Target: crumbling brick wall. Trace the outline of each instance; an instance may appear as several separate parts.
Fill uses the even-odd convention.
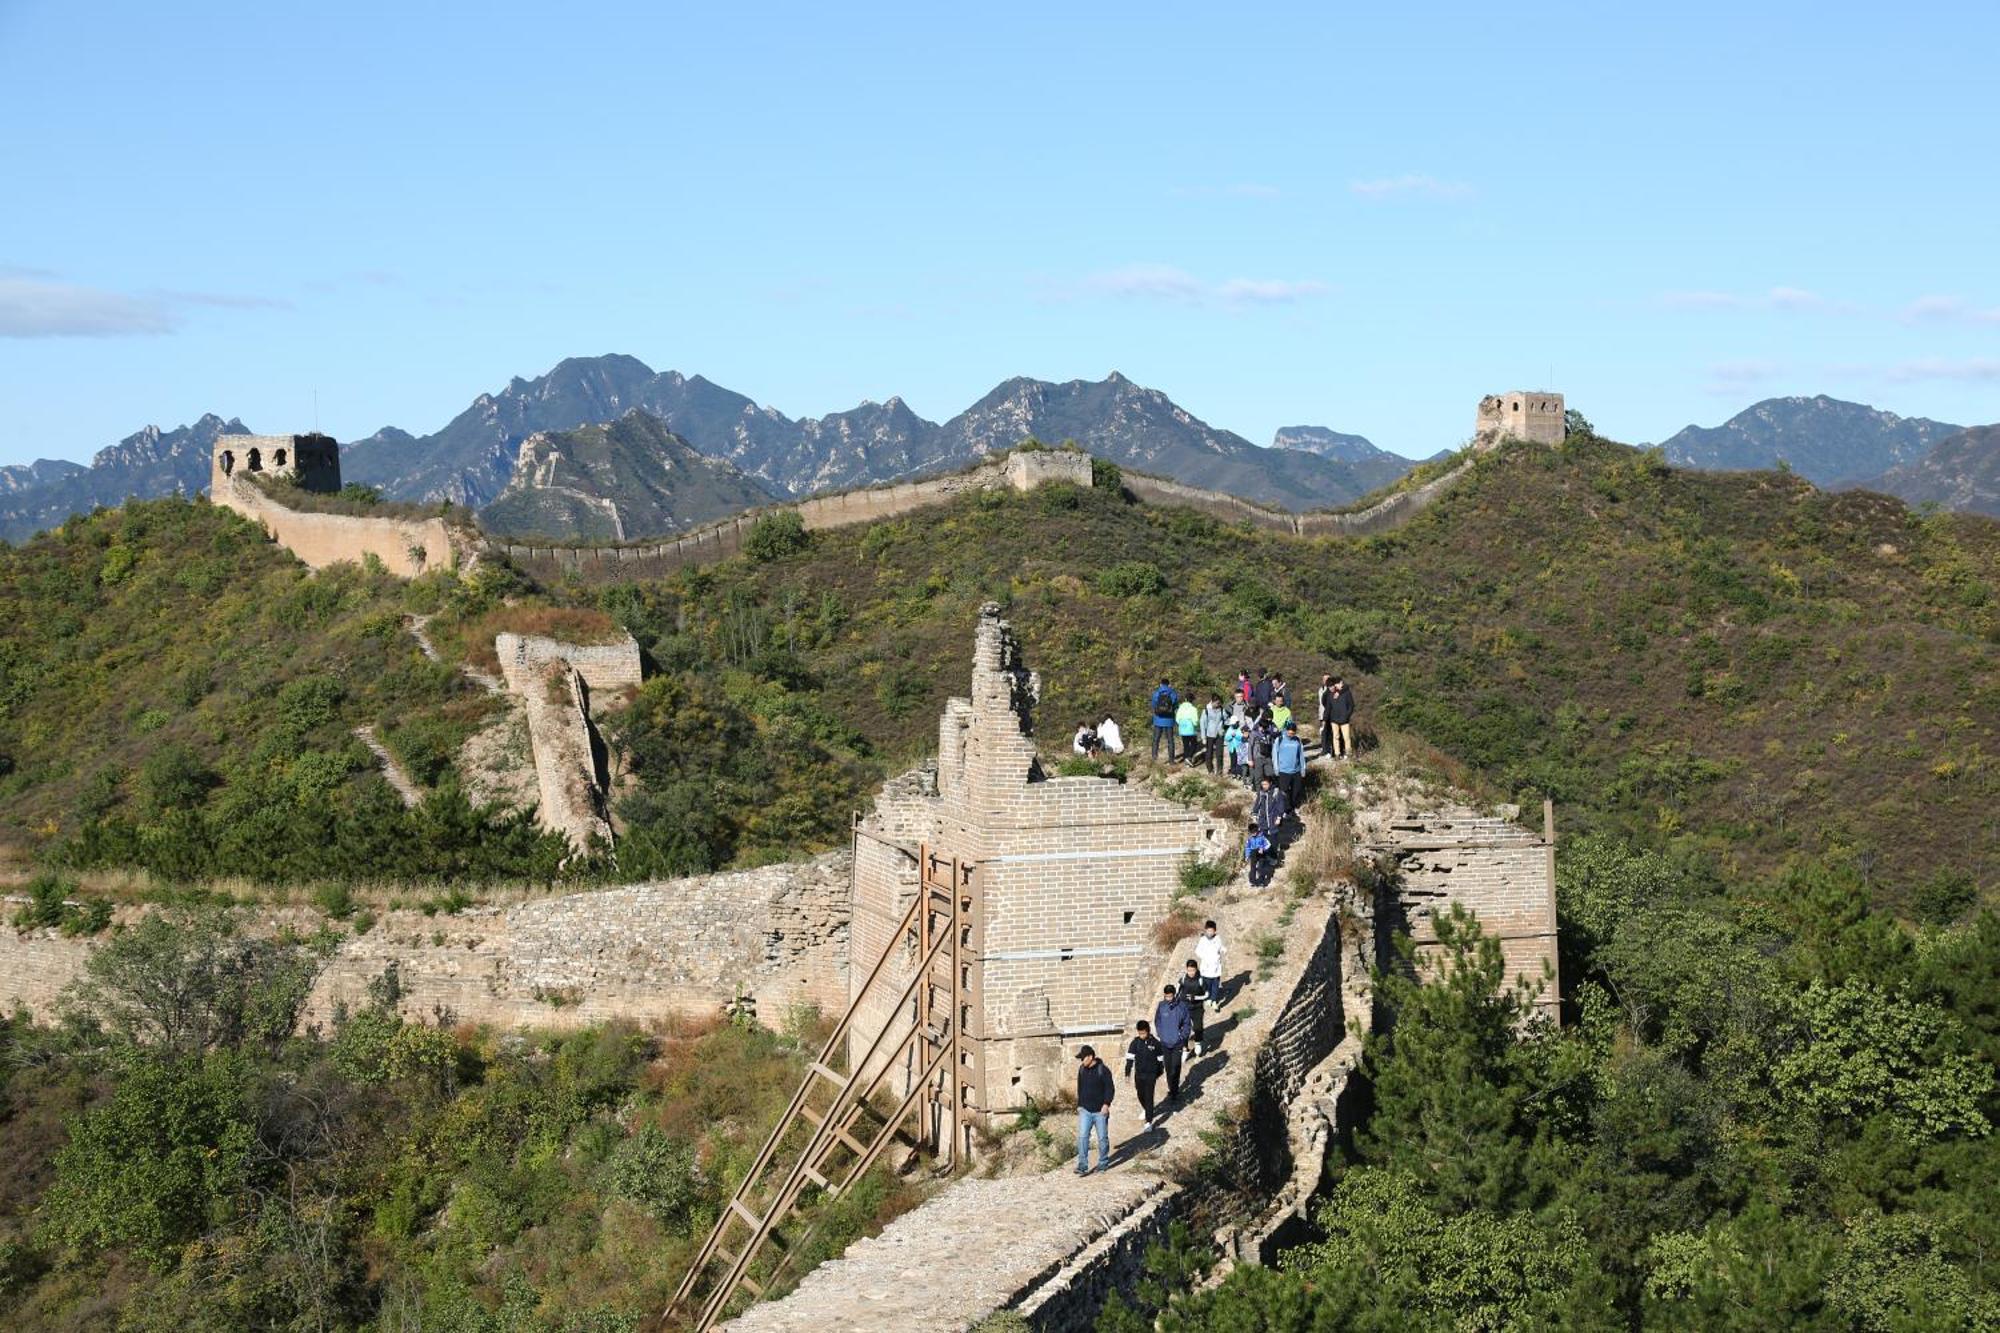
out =
[[[995,606],[987,606],[976,629],[971,696],[949,701],[941,718],[934,793],[917,784],[886,796],[855,831],[854,974],[858,983],[917,890],[915,858],[919,845],[974,863],[979,912],[969,949],[974,1008],[967,1030],[975,1039],[974,1101],[981,1110],[1007,1109],[1056,1091],[1070,1072],[1070,1049],[1080,1041],[1110,1039],[1151,1005],[1136,969],[1153,926],[1166,913],[1185,858],[1223,854],[1221,829],[1209,816],[1106,778],[1046,776],[1037,759],[1031,719],[1039,684],[1022,663],[1019,643]],[[884,1006],[858,1016],[857,1031],[868,1035],[900,1020]]]

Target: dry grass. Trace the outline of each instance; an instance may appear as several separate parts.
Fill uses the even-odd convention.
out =
[[[1155,923],[1152,933],[1152,940],[1154,947],[1164,953],[1171,953],[1180,942],[1198,933],[1200,929],[1200,915],[1190,903],[1184,900],[1175,904],[1168,914]]]
[[[579,645],[606,644],[620,641],[627,631],[609,615],[596,609],[559,607],[536,604],[521,604],[500,607],[467,621],[453,623],[434,630],[441,653],[493,675],[499,674],[500,666],[494,644],[497,635],[504,632],[550,638]]]

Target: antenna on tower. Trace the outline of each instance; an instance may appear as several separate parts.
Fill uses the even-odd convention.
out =
[[[319,401],[317,388],[313,389],[313,434],[319,434]]]

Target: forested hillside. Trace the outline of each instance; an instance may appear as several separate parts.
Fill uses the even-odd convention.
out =
[[[609,590],[572,589],[630,626],[676,686],[698,699],[779,686],[900,760],[928,747],[941,699],[964,686],[960,642],[982,599],[1005,603],[1042,677],[1044,743],[1105,712],[1140,723],[1142,687],[1164,674],[1202,689],[1268,665],[1306,689],[1327,669],[1358,677],[1362,724],[1413,731],[1456,757],[1504,799],[1555,799],[1563,828],[1612,828],[1650,844],[1701,850],[1726,870],[1761,874],[1802,858],[1852,864],[1883,900],[1903,905],[1939,876],[1992,885],[2000,865],[1988,813],[2000,797],[1995,728],[2000,728],[2000,525],[1975,518],[1917,515],[1879,496],[1822,493],[1786,474],[1713,475],[1669,470],[1653,455],[1586,437],[1560,450],[1515,447],[1481,459],[1473,477],[1399,533],[1362,541],[1305,542],[1226,526],[1189,511],[1134,506],[1107,488],[992,494],[868,529],[815,533],[796,550]]]

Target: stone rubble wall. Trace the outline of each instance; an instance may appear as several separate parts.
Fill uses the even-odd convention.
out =
[[[365,1006],[368,983],[394,963],[403,988],[402,1010],[412,1018],[509,1027],[577,1027],[614,1019],[642,1022],[677,1015],[711,1015],[732,998],[750,996],[762,1021],[776,1026],[795,1005],[811,1004],[834,1014],[846,1005],[848,854],[839,851],[803,862],[562,895],[429,916],[412,909],[384,912],[365,934],[348,933],[321,974],[308,1003],[306,1023],[330,1024],[337,1006]],[[0,927],[0,1005],[24,1007],[40,1021],[53,1019],[62,990],[79,974],[95,942],[49,930],[20,932]],[[327,922],[310,908],[283,908],[248,913],[246,930],[270,934],[287,927],[308,934]],[[151,909],[121,909],[116,920],[126,924]]]
[[[263,526],[272,538],[313,570],[342,561],[361,563],[372,554],[390,572],[407,579],[428,570],[469,564],[476,547],[458,537],[441,518],[415,519],[346,515],[293,510],[281,504],[240,475],[214,481],[212,500]]]
[[[1390,855],[1397,869],[1386,901],[1376,907],[1384,944],[1395,931],[1405,931],[1417,947],[1419,970],[1426,972],[1437,951],[1436,918],[1456,903],[1476,915],[1486,936],[1499,940],[1509,986],[1523,980],[1539,1012],[1553,1018],[1559,1009],[1557,918],[1553,845],[1505,817],[1456,808],[1442,811],[1408,813],[1376,821],[1365,837],[1374,850]]]
[[[544,636],[503,633],[496,636],[495,649],[507,688],[518,694],[527,692],[531,683],[543,680],[550,665],[565,661],[580,675],[593,695],[615,696],[619,691],[638,688],[643,679],[639,644],[627,632],[616,642],[605,644],[573,644]]]
[[[609,849],[613,841],[606,795],[602,786],[589,714],[588,689],[577,670],[558,657],[521,681],[516,691],[524,706],[537,778],[537,820],[544,829],[564,835],[580,853],[597,844]]]

